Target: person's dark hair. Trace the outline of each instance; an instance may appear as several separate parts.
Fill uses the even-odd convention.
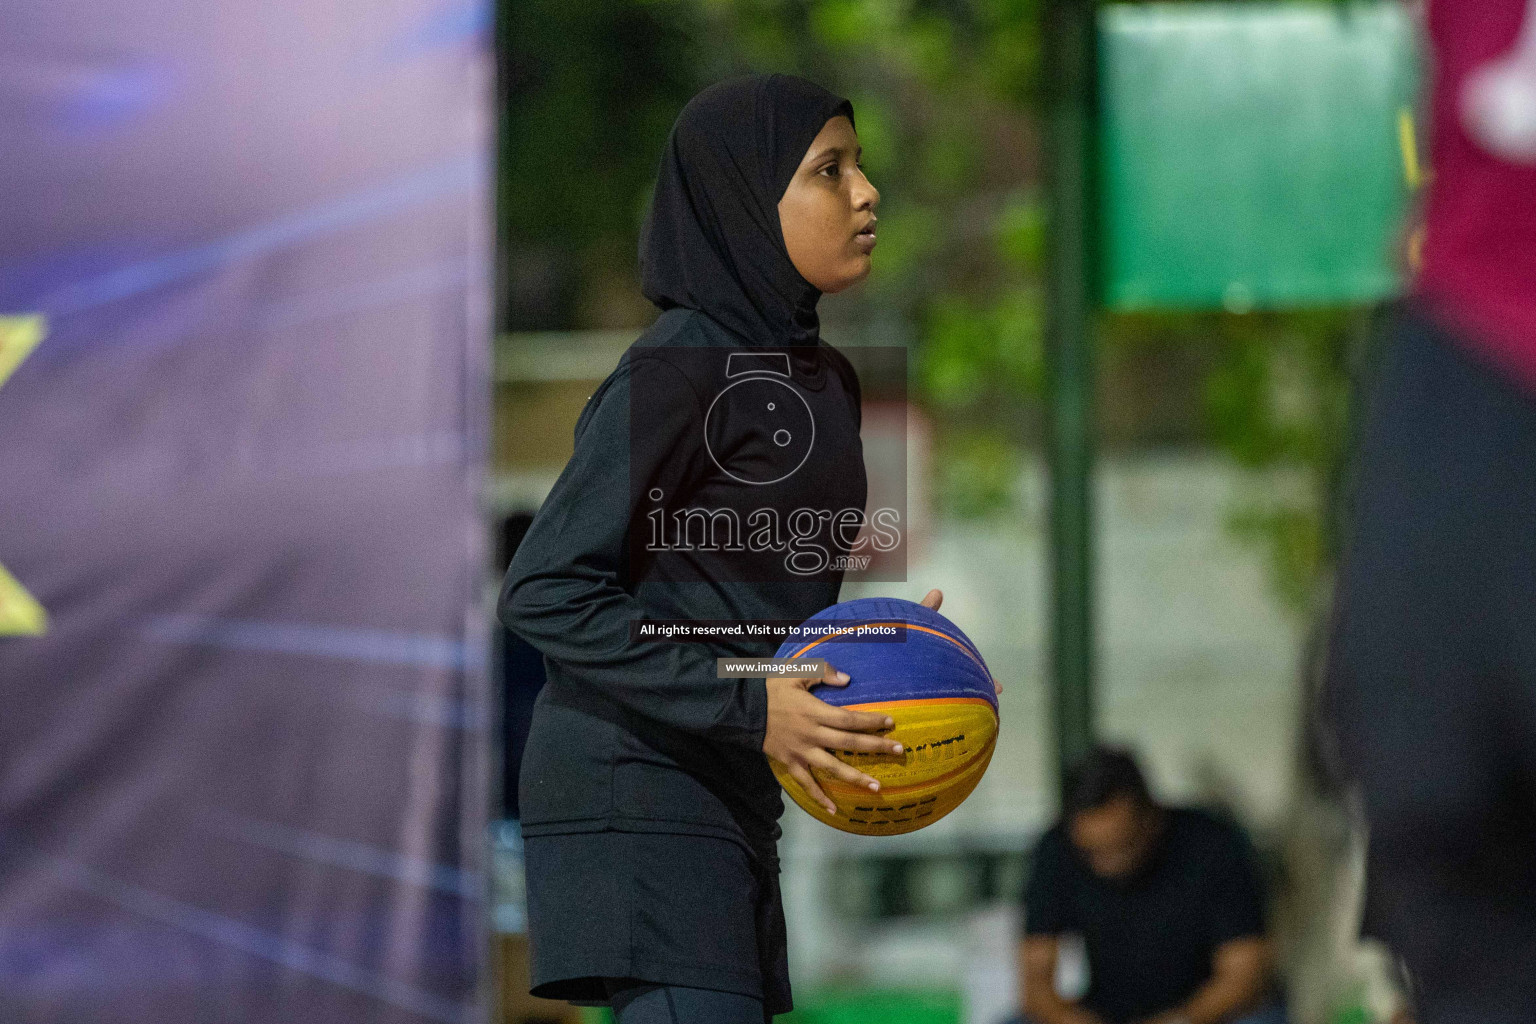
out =
[[[1135,758],[1127,749],[1105,746],[1096,746],[1068,772],[1063,793],[1063,811],[1067,815],[1103,806],[1118,797],[1127,796],[1144,806],[1151,806],[1153,801],[1143,774]]]

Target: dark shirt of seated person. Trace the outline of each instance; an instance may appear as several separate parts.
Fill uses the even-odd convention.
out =
[[[1080,763],[1066,781],[1063,819],[1045,833],[1036,847],[1025,897],[1023,938],[1018,954],[1024,1018],[1037,1024],[1238,1024],[1284,1022],[1284,1015],[1273,994],[1270,944],[1265,934],[1263,885],[1251,846],[1241,829],[1197,809],[1162,806],[1153,800],[1135,759],[1125,751],[1099,747]],[[1059,937],[1072,933],[1082,936],[1090,984],[1079,1001],[1061,999],[1054,987]]]

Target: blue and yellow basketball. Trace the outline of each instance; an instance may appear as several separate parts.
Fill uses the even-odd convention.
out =
[[[944,616],[917,603],[897,598],[875,597],[842,602],[825,609],[804,623],[805,634],[787,640],[776,653],[777,658],[821,658],[851,677],[846,686],[815,685],[810,692],[831,705],[890,714],[896,725],[887,735],[903,744],[902,755],[833,750],[833,754],[879,781],[881,790],[875,794],[813,770],[813,777],[840,810],[835,817],[814,801],[777,761],[771,762],[775,775],[789,796],[812,816],[843,831],[866,835],[894,835],[917,830],[947,815],[970,794],[986,770],[995,746],[1000,719],[993,679],[979,651],[964,633]]]

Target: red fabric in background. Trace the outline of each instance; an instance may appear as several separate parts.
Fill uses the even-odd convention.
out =
[[[1515,164],[1489,153],[1464,130],[1460,113],[1460,92],[1466,76],[1484,63],[1504,57],[1512,49],[1527,11],[1527,0],[1429,0],[1428,35],[1432,53],[1430,108],[1430,180],[1426,187],[1425,242],[1416,291],[1454,322],[1467,341],[1536,390],[1536,166]]]

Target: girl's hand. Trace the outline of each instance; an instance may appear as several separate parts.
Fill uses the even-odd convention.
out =
[[[937,611],[942,601],[942,592],[936,588],[929,591],[920,603],[929,609]],[[1000,695],[1002,688],[1001,684],[994,679],[994,683],[995,693]]]
[[[872,734],[894,726],[893,719],[881,713],[852,710],[831,706],[807,691],[810,686],[821,683],[845,687],[850,677],[829,665],[823,677],[767,677],[768,722],[762,751],[785,766],[790,775],[830,814],[836,814],[837,806],[822,790],[810,772],[812,767],[821,769],[840,780],[878,793],[878,781],[834,756],[827,748],[867,752],[899,754],[904,750],[900,743]]]

